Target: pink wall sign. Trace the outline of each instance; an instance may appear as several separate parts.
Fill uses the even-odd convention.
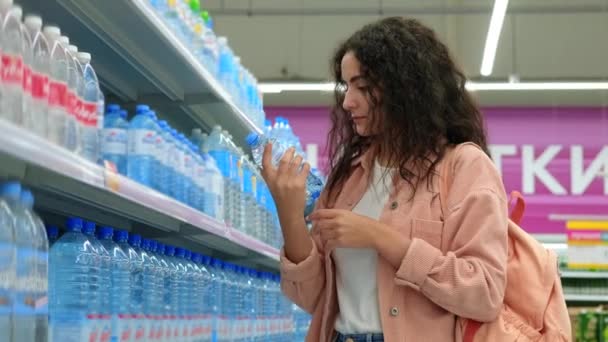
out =
[[[522,225],[531,233],[544,234],[565,234],[565,222],[549,218],[558,215],[608,215],[608,108],[569,107],[565,108],[530,108],[492,107],[483,109],[486,119],[493,158],[503,176],[506,191],[518,190],[523,193],[528,204],[526,214]],[[304,145],[315,143],[318,147],[318,164],[320,169],[326,168],[326,136],[330,126],[328,107],[273,107],[267,109],[270,119],[279,116],[286,117]]]

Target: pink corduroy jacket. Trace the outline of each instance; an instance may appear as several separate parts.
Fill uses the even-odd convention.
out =
[[[377,279],[379,307],[383,332],[387,342],[445,342],[462,340],[462,326],[459,316],[483,322],[494,320],[501,309],[506,285],[508,204],[500,175],[493,163],[482,151],[472,146],[464,146],[455,150],[453,175],[447,200],[448,213],[443,218],[439,194],[439,176],[435,175],[430,188],[425,185],[419,186],[414,197],[410,199],[412,191],[405,181],[396,177],[393,190],[382,212],[379,220],[410,238],[411,243],[398,270],[381,257],[377,260]],[[336,290],[335,266],[330,251],[325,251],[318,235],[312,232],[313,248],[310,255],[300,263],[294,264],[281,252],[281,285],[283,293],[295,303],[313,315],[306,342],[330,342],[334,334],[334,325],[339,309]],[[353,163],[352,172],[334,203],[327,206],[325,193],[320,199],[318,206],[340,209],[353,209],[367,189],[372,162],[371,153],[365,153]]]

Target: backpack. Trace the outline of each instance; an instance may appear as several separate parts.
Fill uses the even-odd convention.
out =
[[[572,340],[571,325],[562,289],[557,259],[554,252],[543,247],[538,241],[523,230],[519,225],[523,216],[525,205],[522,195],[518,192],[512,192],[511,200],[515,199],[515,206],[511,212],[508,224],[508,244],[507,281],[503,307],[496,320],[484,323],[464,318],[459,318],[463,334],[463,342],[479,342],[483,341],[500,342],[523,341],[564,342]],[[465,145],[480,147],[472,143],[463,143],[447,153],[441,167],[439,196],[444,217],[447,213],[447,197],[454,167],[454,156],[459,148]]]

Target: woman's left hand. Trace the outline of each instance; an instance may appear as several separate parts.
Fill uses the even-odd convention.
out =
[[[337,247],[346,248],[375,248],[375,236],[379,233],[378,228],[380,222],[364,216],[356,214],[349,210],[331,209],[320,209],[312,213],[309,218],[313,223],[313,229],[319,234],[324,245],[325,250],[332,250]]]

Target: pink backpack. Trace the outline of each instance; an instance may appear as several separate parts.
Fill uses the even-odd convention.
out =
[[[571,341],[571,325],[562,289],[558,266],[557,258],[554,252],[546,249],[534,238],[524,231],[519,225],[523,216],[525,205],[522,195],[518,192],[512,192],[511,199],[516,201],[508,224],[508,248],[507,285],[502,309],[496,321],[484,323],[464,318],[459,319],[463,330],[463,342],[475,342],[488,341],[495,342],[528,341],[558,342]],[[453,157],[461,146],[468,145],[478,146],[471,143],[465,143],[457,146],[447,154],[442,166],[440,190],[440,199],[443,213],[447,213],[447,197],[454,167]]]

